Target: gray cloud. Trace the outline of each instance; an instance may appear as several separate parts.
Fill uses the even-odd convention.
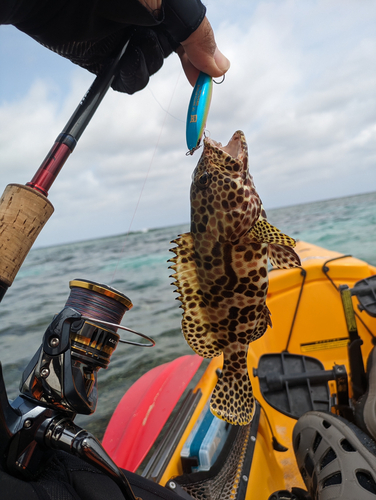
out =
[[[266,207],[274,207],[373,190],[376,183],[375,164],[376,38],[374,31],[376,9],[373,2],[339,1],[260,1],[249,7],[250,2],[241,3],[236,7],[241,19],[234,19],[231,1],[208,3],[208,14],[215,29],[218,44],[231,59],[232,67],[223,84],[214,87],[212,105],[206,131],[216,140],[226,143],[236,129],[244,129],[249,143],[251,171]],[[132,230],[187,222],[189,217],[189,190],[191,174],[200,154],[186,158],[185,121],[191,89],[184,77],[177,59],[172,56],[167,60],[163,69],[152,78],[148,88],[132,97],[109,92],[51,190],[49,197],[57,210],[39,238],[38,244],[43,245],[120,233]],[[30,179],[92,80],[92,76],[74,67],[64,100],[55,100],[59,94],[51,81],[35,80],[22,99],[4,103],[0,108],[1,179],[4,186],[10,182],[26,183]]]

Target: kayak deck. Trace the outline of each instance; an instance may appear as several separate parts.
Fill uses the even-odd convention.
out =
[[[348,334],[340,293],[335,287],[345,284],[352,288],[356,282],[376,273],[376,268],[358,259],[303,242],[298,242],[296,250],[302,260],[302,268],[287,270],[272,270],[269,275],[270,282],[267,303],[270,310],[273,326],[267,330],[263,337],[250,345],[248,356],[248,367],[256,399],[260,402],[261,411],[252,464],[248,479],[249,489],[249,499],[257,484],[257,492],[261,498],[266,498],[277,489],[290,489],[295,486],[305,488],[296,464],[292,443],[292,431],[297,420],[285,415],[268,404],[261,393],[259,379],[253,372],[258,366],[260,357],[265,354],[287,352],[293,354],[303,355],[319,359],[326,370],[331,370],[334,364],[345,365],[348,375],[350,371],[347,352]],[[171,478],[182,474],[180,455],[182,447],[209,397],[217,379],[216,370],[221,368],[222,356],[212,360],[194,391],[201,390],[202,394],[200,401],[159,483],[164,485]],[[357,320],[358,332],[363,341],[362,352],[365,362],[372,347],[372,337],[367,328],[372,332],[376,332],[376,320],[365,313],[358,313],[361,321]],[[273,450],[271,428],[278,441],[289,450],[282,452]],[[330,394],[336,393],[335,381],[329,381]],[[357,300],[354,296],[353,301],[355,311],[357,311]]]
[[[272,399],[265,385],[260,360],[268,358],[272,376],[278,363],[282,366],[282,379],[285,362],[307,366],[306,370],[319,370],[319,376],[333,370],[334,365],[343,365],[349,377],[349,394],[351,398],[351,378],[348,354],[349,336],[339,286],[346,285],[351,289],[358,281],[376,274],[376,268],[358,259],[303,242],[298,242],[296,250],[301,259],[302,267],[288,270],[270,270],[267,303],[270,310],[273,326],[259,339],[251,344],[248,353],[248,370],[258,404],[257,425],[251,425],[247,440],[253,441],[249,466],[247,470],[239,466],[233,489],[226,498],[254,498],[256,491],[258,498],[267,499],[274,491],[298,487],[305,488],[296,464],[292,443],[292,432],[299,416],[294,414],[295,409],[282,409],[280,402],[284,397],[291,400],[290,405],[294,406],[295,394],[302,394],[301,408],[306,408],[303,412],[313,409],[333,409],[338,385],[332,380],[319,384],[307,382],[305,389],[290,390],[294,383],[284,382],[285,393],[275,391],[276,399]],[[143,474],[165,486],[173,477],[177,481],[184,472],[181,457],[183,447],[205,407],[218,378],[218,371],[222,366],[222,355],[210,362],[191,394],[191,402],[184,403],[179,434],[173,432],[168,453],[164,447],[164,462],[158,464],[158,473],[153,474],[151,463],[147,464]],[[356,322],[359,336],[362,340],[361,352],[364,364],[373,345],[372,341],[376,332],[376,319],[363,312],[359,312],[357,297],[352,297],[353,306],[357,316]],[[245,496],[237,496],[240,486],[248,491]]]

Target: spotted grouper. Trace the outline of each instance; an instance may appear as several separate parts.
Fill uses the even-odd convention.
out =
[[[301,262],[294,250],[295,240],[284,234],[267,222],[266,214],[248,169],[248,150],[243,132],[237,130],[226,147],[205,137],[203,153],[193,174],[191,189],[191,232],[180,235],[174,242],[177,246],[170,250],[177,255],[171,259],[175,282],[183,310],[182,329],[187,342],[196,353],[205,358],[213,358],[223,353],[224,359],[222,373],[212,393],[210,407],[213,414],[231,424],[246,425],[252,420],[256,408],[247,366],[247,352],[249,343],[261,337],[271,323],[266,300],[268,285],[267,258],[277,268],[289,268],[299,266]]]

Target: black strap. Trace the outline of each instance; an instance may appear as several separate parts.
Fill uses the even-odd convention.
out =
[[[206,11],[206,7],[202,4],[200,0],[165,0],[163,4],[164,6],[164,19],[162,24],[176,42],[180,43],[188,38],[199,26],[205,17]]]

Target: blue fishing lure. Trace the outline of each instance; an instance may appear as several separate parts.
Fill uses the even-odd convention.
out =
[[[211,77],[205,73],[201,72],[194,87],[188,108],[186,128],[186,139],[188,148],[191,155],[199,147],[205,127],[210,105],[212,95],[213,81]]]

